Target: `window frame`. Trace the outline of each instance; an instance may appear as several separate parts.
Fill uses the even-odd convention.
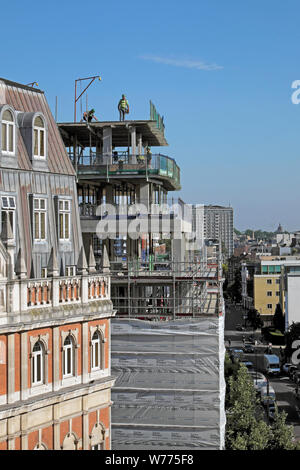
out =
[[[58,235],[59,241],[70,241],[71,239],[71,200],[69,199],[62,198],[58,199]],[[68,220],[68,237],[66,237],[66,220]],[[66,202],[68,205],[68,209],[65,208]],[[61,203],[63,206],[63,208],[60,208]]]
[[[64,340],[63,348],[62,367],[62,378],[64,379],[75,376],[75,344],[74,339],[71,334],[68,334]],[[69,371],[68,364],[68,354],[70,350],[70,372],[67,371]],[[70,338],[70,343],[65,344],[68,338]]]
[[[44,347],[41,341],[39,340],[37,341],[36,341],[32,349],[31,358],[31,366],[32,370],[31,377],[31,383],[32,387],[43,385],[45,382],[45,366],[44,362],[45,358],[45,352]],[[40,370],[40,380],[36,380],[38,374],[37,372],[39,368]],[[37,352],[33,349],[37,346],[35,345],[39,345],[40,348]],[[40,357],[40,362],[38,365],[38,357]]]
[[[65,268],[65,273],[66,277],[75,277],[76,275],[76,265],[67,265]]]
[[[15,236],[16,218],[16,196],[14,195],[7,195],[3,194],[5,195],[1,195],[1,233],[3,229],[3,213],[6,213],[6,218],[8,213],[12,213],[12,228],[13,238],[15,241],[16,235]],[[3,204],[3,199],[7,199],[8,203],[8,204],[6,208]],[[13,200],[13,206],[11,206],[11,200]]]
[[[42,279],[46,279],[48,276],[48,268],[46,267],[41,267],[41,277]]]
[[[33,144],[32,148],[33,154],[34,159],[41,160],[43,161],[46,160],[46,144],[47,130],[45,122],[45,118],[40,114],[38,114],[34,116],[32,129],[33,129]],[[35,122],[37,118],[41,119],[43,123],[43,127],[35,125]],[[43,156],[41,153],[41,135],[43,135]],[[36,136],[37,138],[37,145],[38,153],[35,153],[36,143]]]
[[[15,156],[16,146],[16,123],[14,111],[9,107],[7,107],[2,110],[1,116],[1,153],[6,156]],[[6,126],[6,132],[5,130],[6,138],[6,149],[3,148],[3,144],[4,144],[2,140],[3,132],[3,128],[2,126]],[[9,130],[10,127],[12,127],[12,145],[13,151],[7,150],[7,146],[9,148],[10,135]],[[6,111],[10,112],[12,116],[12,121],[8,121],[4,119],[3,120],[3,116]]]
[[[34,242],[46,242],[47,240],[47,212],[48,214],[47,207],[47,199],[42,197],[33,197],[33,238]],[[42,219],[42,215],[44,215],[44,238],[42,238],[42,222],[41,224]],[[38,217],[38,236],[36,239],[36,213]],[[44,201],[45,205],[45,207],[41,209],[41,201]],[[34,204],[38,201],[38,202],[39,207],[37,209]]]
[[[91,371],[95,371],[103,369],[102,368],[102,338],[101,334],[99,330],[95,330],[92,336],[91,343]],[[96,360],[97,358],[98,365],[94,365],[96,364]],[[96,350],[97,348],[95,347],[98,347],[98,354]],[[95,340],[95,335],[97,335],[97,337]]]

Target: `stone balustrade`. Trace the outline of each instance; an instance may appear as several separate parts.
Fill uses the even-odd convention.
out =
[[[109,276],[94,274],[93,275],[43,279],[26,281],[27,289],[27,308],[41,307],[46,306],[48,307],[52,305],[59,304],[82,303],[83,299],[87,299],[89,302],[95,300],[110,299],[110,289]],[[82,282],[84,278],[88,282]]]

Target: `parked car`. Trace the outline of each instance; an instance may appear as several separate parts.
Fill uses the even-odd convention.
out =
[[[249,373],[251,376],[253,380],[253,384],[256,391],[258,393],[262,387],[266,387],[267,385],[267,380],[265,376],[261,373],[257,371],[253,370],[250,370]]]
[[[298,370],[296,370],[293,374],[292,379],[293,377],[293,381],[295,384],[299,384],[300,382],[300,371]]]
[[[260,389],[260,396],[262,404],[266,406],[269,404],[270,405],[275,402],[276,398],[275,391],[274,389],[270,384],[269,387],[265,386]]]
[[[248,342],[253,345],[255,345],[255,343],[256,341],[254,336],[252,335],[251,334],[248,338]]]
[[[298,370],[298,367],[294,365],[292,365],[289,367],[288,374],[289,378],[292,380],[293,380],[293,376],[294,372]]]
[[[253,348],[252,344],[248,343],[246,343],[243,348],[244,353],[254,353],[255,351],[254,346]]]
[[[294,365],[291,363],[286,363],[282,365],[281,368],[282,372],[288,375],[290,367]]]
[[[253,363],[249,361],[241,361],[243,362],[240,362],[246,366],[248,370],[252,370],[254,369],[253,367]]]
[[[300,400],[300,391],[298,387],[299,386],[297,386],[294,391],[293,393],[294,393],[296,399],[299,400]]]
[[[237,324],[236,326],[236,330],[239,331],[245,331],[245,326],[244,328],[241,324]]]
[[[269,417],[270,421],[273,421],[275,417],[275,404],[274,402],[270,404],[269,405]],[[268,412],[268,410],[265,411]]]
[[[243,351],[242,349],[234,348],[233,348],[231,352],[231,355],[235,358],[241,359],[243,355]]]

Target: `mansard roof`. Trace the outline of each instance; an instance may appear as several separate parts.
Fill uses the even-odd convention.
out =
[[[44,92],[38,89],[29,86],[16,83],[6,79],[0,78],[0,106],[7,105],[11,106],[16,112],[23,112],[33,113],[38,112],[43,114],[47,122],[48,136],[48,168],[51,173],[55,173],[71,175],[75,175],[73,167],[67,153],[59,131],[51,112],[45,96]],[[19,129],[17,127],[18,138],[17,140],[18,144],[17,151],[19,168],[25,170],[32,170],[32,164]]]

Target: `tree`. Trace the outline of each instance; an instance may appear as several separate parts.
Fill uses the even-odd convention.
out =
[[[271,438],[269,444],[269,449],[274,450],[295,450],[295,444],[294,440],[293,427],[286,424],[286,420],[287,414],[283,411],[279,412],[276,406],[274,421],[271,427],[272,433]]]
[[[237,269],[234,276],[234,280],[233,284],[228,287],[227,290],[228,293],[233,300],[237,302],[240,302],[242,298],[241,294],[242,288],[241,274],[240,269]]]
[[[273,324],[274,328],[284,333],[285,329],[285,318],[282,311],[281,305],[279,303],[276,305],[276,309],[273,318]]]
[[[252,328],[256,329],[262,326],[262,322],[261,317],[259,313],[256,309],[253,308],[249,310],[247,316],[247,321],[252,327]]]
[[[274,420],[272,425],[268,425],[265,420],[265,416],[261,406],[256,398],[256,394],[252,380],[249,375],[245,366],[242,363],[237,370],[230,369],[230,365],[227,357],[225,364],[227,361],[227,373],[231,371],[230,375],[227,375],[226,380],[227,387],[226,392],[227,399],[226,401],[227,405],[226,409],[227,413],[226,436],[226,450],[295,450],[300,448],[299,444],[295,443],[293,433],[293,427],[286,424],[286,413],[278,411],[276,406]]]
[[[227,415],[226,438],[226,449],[238,450],[263,449],[267,446],[269,439],[269,434],[267,425],[263,421],[260,411],[256,394],[252,381],[244,365],[240,365],[238,370],[236,376],[232,375],[229,379],[229,391]]]

